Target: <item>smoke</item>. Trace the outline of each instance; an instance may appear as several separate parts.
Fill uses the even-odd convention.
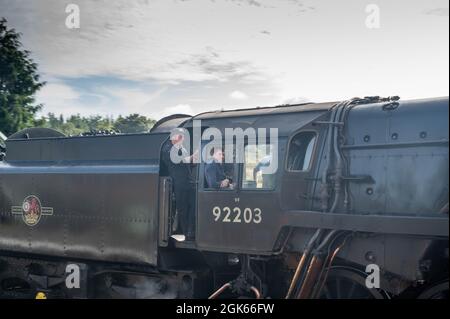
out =
[[[133,283],[128,283],[127,287],[115,285],[111,287],[114,292],[118,294],[122,297],[127,297],[135,299],[173,299],[177,297],[177,291],[175,288],[176,286],[169,280],[158,278],[143,277],[139,276],[140,277],[134,277]]]

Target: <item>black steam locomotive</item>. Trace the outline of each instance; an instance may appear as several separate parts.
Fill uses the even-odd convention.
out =
[[[335,103],[291,105],[205,113],[195,116],[176,115],[160,120],[148,134],[67,137],[48,129],[33,129],[20,132],[7,138],[4,158],[0,163],[0,296],[6,298],[46,297],[51,298],[229,298],[237,297],[272,298],[448,298],[448,214],[449,180],[448,98],[402,101],[397,98],[366,97]],[[191,167],[195,177],[196,236],[194,241],[178,241],[174,239],[177,210],[171,180],[160,163],[161,149],[173,128],[183,128],[195,136],[195,121],[201,121],[201,133],[210,127],[223,134],[226,129],[269,129],[277,128],[278,140],[274,146],[268,138],[253,148],[246,139],[231,144],[242,142],[245,148],[243,161],[227,165],[235,187],[226,190],[206,188],[203,161]],[[269,175],[257,170],[260,149],[270,149],[278,160],[278,169]]]

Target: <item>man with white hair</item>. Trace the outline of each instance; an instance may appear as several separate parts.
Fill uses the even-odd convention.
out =
[[[170,137],[170,141],[163,146],[161,154],[161,161],[166,167],[168,175],[172,178],[176,202],[176,207],[178,214],[181,230],[186,237],[186,240],[193,240],[195,233],[195,183],[191,173],[190,165],[198,154],[189,155],[189,152],[183,147],[184,137],[184,131],[180,129],[174,129]],[[172,160],[171,155],[171,151],[175,151],[181,161],[177,163]]]

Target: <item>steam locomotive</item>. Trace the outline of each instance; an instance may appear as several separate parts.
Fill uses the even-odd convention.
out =
[[[6,141],[5,155],[0,164],[0,296],[4,298],[32,298],[36,296],[51,298],[312,298],[448,298],[448,220],[449,179],[448,97],[406,101],[397,98],[365,97],[341,102],[291,105],[203,113],[196,116],[175,115],[159,120],[149,133],[83,136],[68,137],[49,129],[28,129],[10,136]],[[242,142],[245,147],[243,161],[228,165],[235,187],[225,190],[208,188],[205,183],[204,161],[191,166],[195,181],[196,236],[194,241],[178,241],[174,239],[177,209],[172,182],[160,161],[162,147],[175,127],[194,133],[194,121],[201,121],[201,131],[211,128],[223,133],[228,129],[278,129],[277,145],[264,138],[262,144],[252,148],[246,138]],[[259,149],[271,148],[278,160],[278,169],[270,175],[256,170]]]

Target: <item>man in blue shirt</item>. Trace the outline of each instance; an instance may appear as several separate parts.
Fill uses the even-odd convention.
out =
[[[227,177],[224,170],[223,163],[224,155],[222,149],[218,148],[214,148],[212,152],[213,152],[212,159],[209,163],[206,164],[205,169],[205,176],[207,188],[220,189],[232,189],[233,187],[232,181]]]

